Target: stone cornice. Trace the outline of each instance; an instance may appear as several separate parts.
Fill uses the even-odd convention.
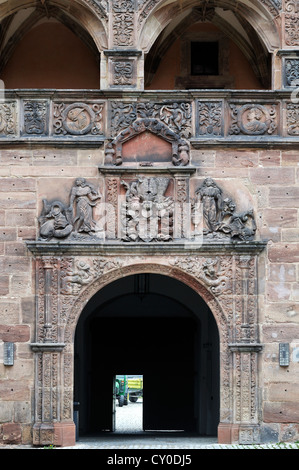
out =
[[[218,242],[205,242],[201,243],[189,241],[184,243],[180,242],[160,243],[156,242],[148,243],[137,243],[115,242],[109,241],[104,243],[98,242],[78,242],[80,243],[68,242],[61,243],[53,242],[31,241],[26,242],[28,250],[36,256],[69,256],[103,255],[107,256],[120,255],[128,255],[132,256],[137,255],[159,256],[164,255],[178,255],[225,254],[232,255],[236,254],[253,255],[257,254],[263,251],[267,245],[267,241],[255,241],[228,243]]]

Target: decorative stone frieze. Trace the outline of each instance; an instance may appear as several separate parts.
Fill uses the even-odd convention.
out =
[[[192,134],[192,105],[190,102],[180,101],[170,101],[160,102],[154,101],[132,102],[110,101],[111,109],[111,136],[116,136],[125,129],[130,127],[138,119],[155,119],[159,121],[169,128],[173,132],[183,138],[189,138]]]
[[[64,145],[75,146],[80,142],[87,146],[99,147],[105,145],[107,161],[118,164],[122,161],[115,144],[122,144],[136,135],[148,131],[178,146],[182,142],[184,161],[188,163],[190,148],[200,146],[221,145],[253,147],[262,142],[276,146],[296,142],[297,133],[288,132],[289,118],[286,109],[289,103],[296,105],[293,94],[296,88],[298,57],[292,52],[280,51],[284,68],[284,91],[276,92],[246,92],[206,91],[154,92],[139,92],[136,83],[141,52],[132,49],[120,51],[106,50],[104,55],[109,71],[109,89],[102,91],[70,91],[58,92],[41,91],[37,94],[31,90],[19,90],[15,92],[7,91],[5,101],[0,104],[0,138],[12,144],[25,143],[32,145]],[[130,98],[123,99],[121,88],[130,89]],[[174,164],[178,164],[179,158],[175,149],[174,156]]]

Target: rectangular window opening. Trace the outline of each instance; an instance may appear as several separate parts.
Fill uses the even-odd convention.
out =
[[[219,75],[219,45],[217,41],[212,42],[191,42],[191,75],[199,76],[204,75]]]

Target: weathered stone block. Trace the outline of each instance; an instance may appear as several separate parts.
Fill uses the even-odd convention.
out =
[[[295,183],[295,170],[292,168],[254,168],[249,170],[250,174],[250,178],[253,183],[261,185],[284,184],[291,184]]]
[[[298,423],[299,419],[299,410],[297,402],[265,402],[264,407],[264,422],[283,423]]]
[[[265,425],[265,424],[261,426],[260,432],[260,436],[261,444],[270,443],[274,443],[279,441],[279,430],[277,425]]]
[[[277,243],[277,244],[270,246],[268,252],[268,257],[271,262],[280,263],[299,263],[299,243],[292,243],[294,244],[289,243],[287,244]]]
[[[6,444],[20,444],[22,439],[21,425],[16,423],[6,423],[2,425],[3,433],[3,443]]]
[[[29,341],[30,337],[30,330],[28,326],[26,325],[18,325],[14,326],[4,325],[0,325],[0,338],[2,341],[11,342],[25,342]]]

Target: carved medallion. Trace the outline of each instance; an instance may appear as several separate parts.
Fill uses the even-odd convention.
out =
[[[232,117],[232,122],[230,130],[230,134],[237,134],[256,135],[273,134],[277,128],[276,113],[276,106],[274,105],[267,106],[256,104],[250,104],[246,104],[242,106],[234,105],[230,105]]]
[[[95,135],[102,134],[102,119],[103,103],[97,103],[92,104],[82,103],[74,103],[67,105],[63,103],[54,103],[53,124],[55,134],[60,135],[70,134],[73,135],[83,135],[90,134]]]

